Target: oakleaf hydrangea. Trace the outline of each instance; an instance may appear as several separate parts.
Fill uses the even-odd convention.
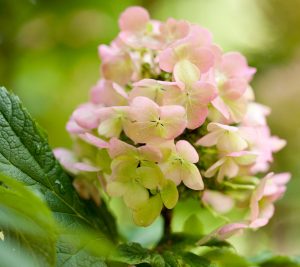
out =
[[[91,89],[89,101],[79,106],[73,113],[67,125],[67,129],[74,141],[73,150],[55,149],[56,156],[67,171],[74,176],[74,184],[81,197],[94,200],[100,206],[100,196],[104,194],[108,197],[121,199],[131,211],[135,225],[148,226],[160,215],[163,209],[173,209],[181,198],[181,192],[197,194],[200,205],[226,218],[228,222],[205,237],[200,243],[212,237],[224,239],[246,228],[258,228],[267,224],[274,212],[274,202],[283,195],[290,177],[288,173],[275,174],[269,173],[263,178],[273,160],[273,153],[285,147],[285,141],[271,135],[266,119],[270,112],[269,108],[255,102],[254,93],[250,84],[256,69],[248,66],[246,58],[240,52],[225,52],[213,42],[213,36],[207,29],[183,20],[169,19],[165,22],[152,20],[146,10],[140,7],[129,7],[121,15],[119,21],[120,32],[110,45],[99,45],[99,54],[101,61],[101,77],[97,84]],[[242,215],[237,220],[237,212]]]

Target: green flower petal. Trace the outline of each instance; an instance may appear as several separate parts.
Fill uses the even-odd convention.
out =
[[[151,197],[147,202],[142,205],[137,209],[133,211],[133,217],[135,224],[139,225],[140,226],[148,226],[153,223],[156,218],[160,215],[162,208],[163,207],[161,198],[159,194],[158,195]]]
[[[124,195],[127,190],[127,186],[126,184],[121,182],[114,181],[110,183],[108,183],[106,189],[108,194],[113,197],[120,197]]]
[[[176,204],[178,200],[179,194],[178,196],[178,191],[176,185],[173,181],[169,180],[166,180],[166,184],[165,184],[160,192],[161,198],[163,203],[168,209],[172,209]]]
[[[124,195],[124,201],[127,206],[132,209],[136,209],[143,205],[147,202],[149,198],[149,194],[147,190],[148,189],[146,189],[140,185],[134,182],[128,185],[127,190]]]
[[[163,179],[163,175],[159,168],[157,166],[151,167],[142,166],[142,167],[137,168],[137,170],[136,171],[142,185],[146,188],[151,190],[157,188],[157,187],[162,179]]]

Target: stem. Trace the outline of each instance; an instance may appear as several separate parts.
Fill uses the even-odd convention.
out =
[[[171,231],[172,233],[171,229],[172,215],[172,210],[166,209],[167,208],[163,209],[162,214],[162,215],[164,219],[164,234],[163,239],[166,240],[170,240],[171,236]]]

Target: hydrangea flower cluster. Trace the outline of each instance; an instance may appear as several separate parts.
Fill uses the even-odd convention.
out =
[[[231,210],[239,210],[244,217],[237,221],[227,224],[210,234],[223,239],[244,228],[256,228],[266,225],[274,212],[274,202],[282,196],[290,174],[269,174],[263,178],[259,178],[263,172],[267,172],[273,160],[272,154],[284,147],[285,141],[271,135],[265,118],[270,112],[269,108],[255,102],[252,89],[249,84],[256,70],[248,65],[244,56],[237,52],[225,52],[213,42],[211,33],[206,29],[183,20],[169,19],[165,22],[151,20],[147,11],[140,7],[130,7],[121,14],[119,21],[120,33],[110,45],[99,45],[99,52],[101,60],[101,79],[91,90],[89,102],[81,105],[73,113],[67,125],[67,129],[74,139],[74,147],[72,151],[64,149],[56,149],[55,154],[65,169],[75,176],[74,184],[81,196],[87,199],[92,198],[99,205],[101,192],[111,197],[121,197],[126,205],[132,212],[134,221],[137,225],[144,226],[150,225],[160,214],[163,209],[172,209],[178,201],[180,192],[196,193],[201,204],[218,214],[230,217]]]

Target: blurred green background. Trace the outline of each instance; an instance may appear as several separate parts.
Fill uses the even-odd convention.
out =
[[[102,43],[108,43],[118,34],[117,17],[126,7],[132,5],[141,5],[149,10],[153,18],[164,20],[169,17],[186,19],[204,26],[213,32],[215,41],[227,51],[238,50],[246,55],[251,65],[258,68],[258,72],[252,84],[255,90],[258,101],[271,107],[273,112],[269,119],[273,133],[288,140],[288,146],[274,157],[276,162],[272,168],[276,171],[292,171],[293,177],[286,195],[277,205],[276,214],[269,225],[261,230],[233,239],[239,246],[239,251],[251,255],[262,250],[268,250],[284,254],[300,254],[300,0],[147,0],[141,1],[131,0],[0,0],[0,84],[16,92],[34,117],[48,131],[50,143],[54,147],[71,145],[71,141],[65,130],[65,124],[73,109],[79,104],[87,100],[89,88],[94,85],[99,77],[99,61],[97,53],[97,46]],[[142,238],[151,235],[152,228],[147,233],[139,232]],[[130,234],[137,235],[137,231],[131,231]]]

